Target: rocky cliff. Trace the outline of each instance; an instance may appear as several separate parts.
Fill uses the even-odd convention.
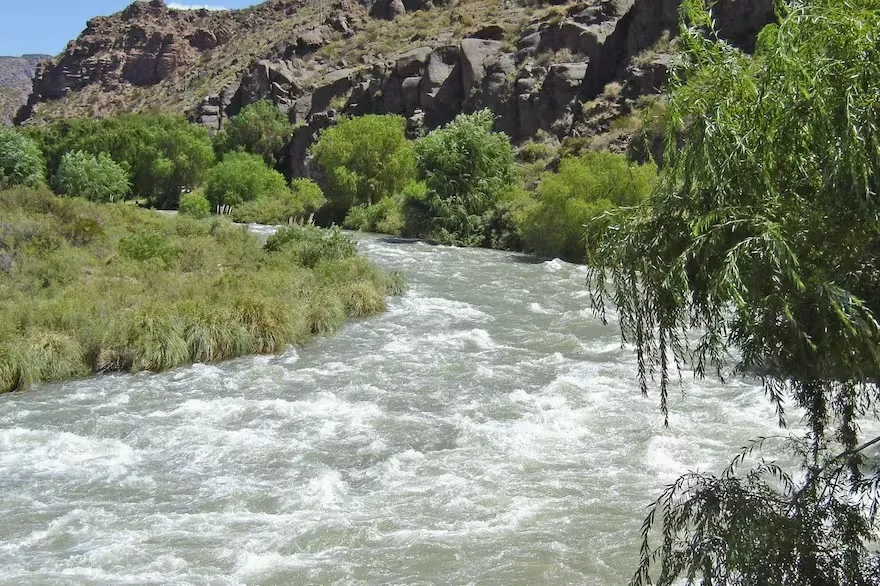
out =
[[[305,153],[317,134],[341,114],[394,113],[406,116],[413,135],[446,122],[460,112],[489,107],[498,115],[498,126],[519,140],[537,136],[561,139],[574,136],[606,135],[604,145],[621,147],[627,126],[614,123],[663,90],[677,27],[679,0],[598,0],[542,2],[538,0],[273,0],[243,11],[182,11],[169,8],[160,0],[135,3],[116,15],[94,19],[60,57],[37,70],[28,105],[19,112],[18,122],[35,122],[73,115],[103,115],[111,112],[156,109],[184,113],[215,130],[245,105],[268,98],[298,126],[288,157],[289,172],[304,173]],[[748,49],[760,28],[773,19],[773,0],[720,0],[714,9],[717,25],[724,38]]]
[[[47,55],[24,55],[19,57],[0,57],[0,125],[10,124],[16,112],[27,100],[32,90],[31,84],[38,62],[52,58]]]

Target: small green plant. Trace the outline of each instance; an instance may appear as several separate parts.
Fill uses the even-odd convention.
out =
[[[167,236],[158,232],[152,231],[143,231],[121,238],[119,242],[119,254],[126,258],[137,261],[146,261],[152,259],[158,259],[165,263],[169,263],[174,255],[175,251],[170,244]]]
[[[400,234],[403,227],[402,202],[401,198],[394,198],[388,197],[371,206],[360,205],[351,208],[343,224],[346,228],[368,232],[391,234]]]
[[[267,240],[266,249],[271,252],[286,252],[296,263],[306,267],[313,267],[322,261],[346,259],[353,257],[356,253],[356,247],[353,241],[337,228],[329,229],[324,229],[313,226],[293,226],[280,229]]]
[[[553,158],[556,153],[556,149],[550,145],[541,142],[529,141],[524,145],[520,151],[520,156],[523,161],[527,163],[532,163]]]
[[[234,208],[231,217],[237,222],[267,224],[285,224],[306,221],[308,215],[313,213],[323,205],[326,201],[319,186],[311,180],[301,178],[292,180],[290,190],[261,199],[244,203]]]
[[[490,111],[485,110],[469,115],[460,115],[448,125],[432,132],[416,143],[417,173],[427,190],[424,194],[414,190],[405,197],[406,233],[448,244],[479,246],[485,242],[485,215],[491,213],[503,194],[511,188],[515,177],[513,148],[506,134],[493,131],[494,117]]]

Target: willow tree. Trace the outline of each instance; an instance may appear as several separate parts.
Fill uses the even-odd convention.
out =
[[[642,392],[658,385],[662,413],[667,416],[667,397],[687,368],[699,376],[759,376],[783,426],[792,426],[778,438],[756,440],[721,475],[689,474],[676,481],[653,505],[646,520],[640,562],[632,584],[771,585],[877,585],[880,581],[877,515],[880,483],[880,439],[861,432],[861,427],[876,427],[880,370],[880,199],[877,176],[880,158],[880,0],[793,0],[779,4],[779,22],[762,31],[754,56],[747,55],[719,39],[706,0],[685,1],[680,56],[673,73],[667,139],[667,167],[654,196],[648,205],[612,213],[612,221],[599,223],[587,237],[594,305],[603,315],[607,302],[616,305],[622,335],[636,347]],[[759,456],[768,441],[779,442],[792,456],[789,467]],[[793,405],[802,418],[791,422],[785,409]]]

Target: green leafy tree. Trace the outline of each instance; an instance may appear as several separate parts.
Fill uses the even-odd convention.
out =
[[[490,111],[485,110],[469,115],[460,115],[448,125],[432,132],[416,144],[418,178],[426,184],[427,192],[424,197],[416,196],[407,198],[408,218],[421,218],[413,224],[411,220],[409,231],[449,244],[480,245],[484,243],[487,217],[512,186],[514,181],[514,153],[509,139],[505,134],[493,131],[494,117]]]
[[[140,114],[126,114],[102,120],[70,120],[59,122],[42,129],[28,131],[40,144],[49,162],[50,180],[55,178],[64,153],[81,151],[93,154],[107,153],[116,161],[129,169],[133,194],[137,197],[146,198],[151,204],[161,208],[177,208],[181,192],[197,186],[216,161],[211,140],[205,127],[187,122],[183,117]]]
[[[624,337],[636,345],[642,389],[647,393],[650,375],[657,373],[662,412],[677,366],[692,368],[697,375],[734,373],[759,376],[783,423],[791,406],[802,412],[803,431],[750,445],[721,475],[691,474],[680,479],[655,503],[645,524],[641,562],[632,584],[770,585],[779,586],[871,585],[880,583],[877,517],[880,476],[876,447],[880,439],[863,436],[864,419],[876,419],[880,365],[880,233],[878,96],[880,92],[880,0],[796,0],[780,6],[780,23],[762,31],[754,57],[717,40],[705,1],[691,0],[684,6],[691,26],[682,31],[680,63],[673,72],[665,171],[653,200],[636,212],[622,211],[592,234],[588,250],[594,302],[601,311],[612,297]],[[768,459],[746,464],[751,453],[774,441],[800,461],[800,466],[785,467]]]
[[[379,115],[367,115],[360,117],[345,119],[336,126],[325,130],[311,151],[324,176],[325,192],[333,208],[342,216],[352,205],[363,204],[370,205],[383,197],[397,195],[414,177],[414,162],[412,146],[405,136],[405,121],[401,116]]]
[[[203,219],[211,216],[211,207],[210,203],[201,190],[199,190],[182,195],[180,199],[179,213],[197,219]]]
[[[232,151],[241,150],[262,156],[267,165],[274,167],[278,161],[277,155],[292,137],[293,127],[285,115],[268,100],[262,100],[244,107],[239,114],[229,119],[215,138],[214,142],[216,151],[221,154]]]
[[[105,153],[101,153],[96,156],[80,151],[75,151],[66,154],[62,157],[56,177],[56,186],[60,194],[82,197],[97,202],[113,202],[123,200],[130,190],[129,175],[127,170],[115,162]]]
[[[45,180],[45,163],[37,142],[11,129],[0,129],[0,189],[21,185],[32,187],[42,184]]]
[[[234,207],[250,201],[260,200],[273,196],[283,195],[290,192],[283,176],[275,170],[267,167],[261,156],[240,152],[234,152],[226,155],[223,160],[208,172],[204,188],[206,196],[213,206],[229,205]]]
[[[516,214],[516,221],[525,247],[528,251],[547,256],[556,256],[574,262],[584,261],[585,255],[585,224],[617,206],[633,206],[645,200],[656,184],[656,166],[652,164],[640,166],[630,162],[624,155],[605,153],[588,153],[582,157],[562,159],[557,172],[544,172],[537,189],[535,204],[527,207]]]

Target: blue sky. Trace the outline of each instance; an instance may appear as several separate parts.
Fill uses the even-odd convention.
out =
[[[77,37],[84,28],[86,21],[95,16],[111,14],[120,11],[133,0],[0,0],[0,56],[15,56],[27,53],[59,54],[65,47],[68,41]],[[200,5],[205,4],[230,8],[240,8],[257,3],[253,0],[182,0],[178,2],[166,0],[167,4]]]

